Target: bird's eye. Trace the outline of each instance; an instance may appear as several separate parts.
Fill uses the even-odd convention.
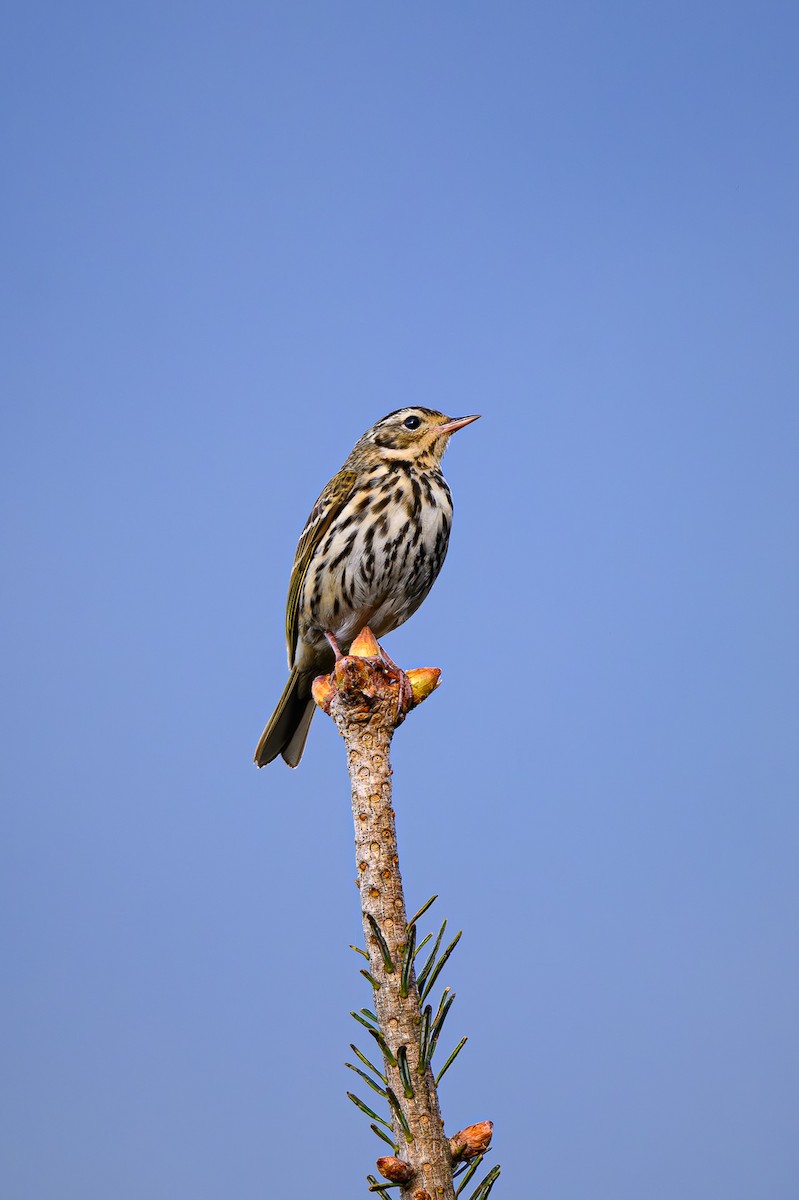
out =
[[[420,417],[413,415],[405,419],[403,423],[406,428],[410,430],[415,430],[419,428],[422,423]]]

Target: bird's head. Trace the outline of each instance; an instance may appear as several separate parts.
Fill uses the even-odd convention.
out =
[[[440,412],[423,407],[413,406],[397,410],[387,415],[370,428],[359,441],[355,449],[365,455],[374,456],[388,462],[402,460],[423,468],[434,467],[440,463],[450,438],[453,433],[478,419],[478,414],[454,419]]]

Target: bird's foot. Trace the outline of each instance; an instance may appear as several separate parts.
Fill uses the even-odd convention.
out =
[[[406,672],[392,661],[381,645],[380,649],[380,658],[390,672],[396,675],[399,685],[399,711],[404,714],[414,707],[415,701],[411,683]]]
[[[328,631],[324,631],[324,636],[330,645],[335,657],[337,663],[343,656],[337,641],[332,632]]]
[[[325,635],[336,657],[336,667],[331,675],[318,677],[313,683],[312,692],[317,704],[329,713],[334,692],[350,690],[360,680],[359,690],[366,692],[368,679],[373,681],[367,688],[379,687],[387,696],[389,691],[396,696],[396,725],[400,724],[408,712],[419,704],[439,685],[440,671],[435,668],[412,669],[407,673],[395,664],[378,643],[368,625],[353,640],[347,655],[342,654],[335,637],[327,631]]]
[[[380,646],[370,628],[366,625],[353,641],[350,650],[351,655],[372,660],[376,668],[383,668],[387,677],[396,680],[398,687],[398,715],[407,713],[414,706],[414,696],[407,674],[390,658],[384,648]]]

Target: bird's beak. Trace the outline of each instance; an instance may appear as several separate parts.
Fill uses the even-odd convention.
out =
[[[479,419],[480,414],[476,414],[450,420],[446,423],[437,427],[437,433],[441,435],[446,434],[450,434],[458,430]]]

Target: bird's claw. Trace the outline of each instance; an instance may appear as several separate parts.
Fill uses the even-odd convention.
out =
[[[320,676],[313,681],[312,692],[315,701],[324,711],[329,712],[334,691],[350,686],[358,676],[351,674],[358,660],[374,672],[377,678],[382,678],[389,686],[396,685],[397,707],[397,724],[401,723],[407,713],[425,699],[439,685],[440,671],[435,668],[424,668],[412,669],[407,673],[395,663],[378,643],[368,625],[353,639],[348,655],[342,655],[335,636],[327,631],[325,635],[336,656],[336,667],[330,675]]]

